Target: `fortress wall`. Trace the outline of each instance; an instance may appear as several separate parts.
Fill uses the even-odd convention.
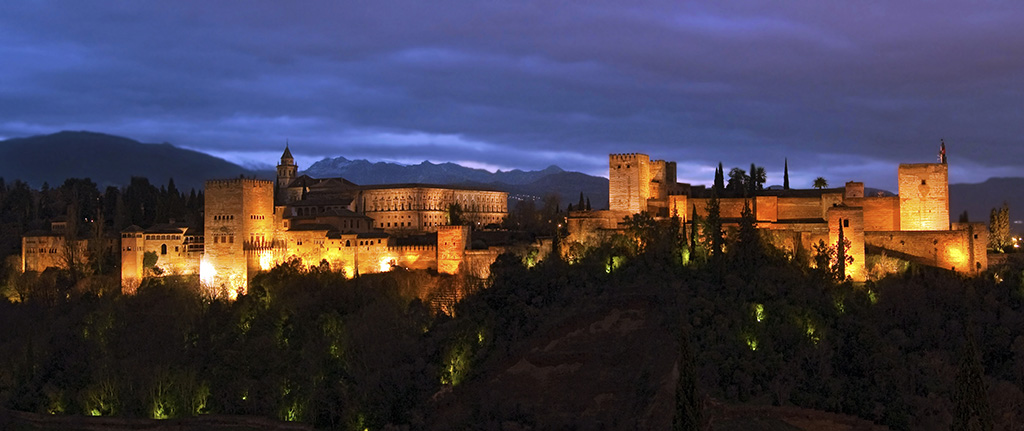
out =
[[[916,262],[922,264],[964,272],[971,272],[976,270],[976,265],[979,261],[971,262],[971,238],[968,231],[945,231],[907,231],[865,232],[865,240],[867,245],[889,256]]]
[[[401,246],[399,247],[388,247],[388,256],[394,256],[398,266],[410,269],[432,269],[437,268],[437,246]]]
[[[670,216],[678,216],[683,223],[689,222],[692,214],[689,205],[689,198],[685,195],[670,195],[668,198],[668,212]]]
[[[899,199],[896,195],[887,197],[879,197],[847,198],[844,202],[848,205],[861,207],[864,209],[865,231],[886,231],[899,230],[900,211],[899,210]]]
[[[907,231],[940,231],[949,229],[948,168],[946,164],[929,163],[925,164],[899,164],[898,174],[900,209],[900,230]]]
[[[666,168],[664,160],[655,160],[650,162],[649,173],[649,177],[650,187],[648,199],[662,200],[667,197],[668,189],[668,185],[666,181]]]
[[[778,197],[774,196],[757,196],[755,199],[755,204],[754,206],[756,211],[755,216],[757,221],[762,222],[762,221],[773,222],[778,221]]]
[[[464,263],[463,270],[465,274],[474,277],[484,279],[490,277],[490,267],[495,261],[499,255],[505,252],[505,248],[501,247],[491,247],[485,250],[466,250],[464,257]]]
[[[726,219],[731,218],[740,218],[745,204],[751,200],[740,198],[722,198],[720,201],[720,211],[721,217]],[[753,212],[753,207],[750,208]]]
[[[779,198],[777,201],[777,220],[791,220],[818,219],[822,219],[822,202],[820,198]]]
[[[635,214],[646,210],[646,202],[650,195],[650,160],[648,155],[636,153],[614,154],[609,156],[609,209],[615,211],[625,211],[631,214]]]
[[[975,222],[971,223],[952,223],[952,230],[964,232],[969,242],[970,247],[969,252],[969,261],[971,264],[972,273],[980,273],[988,268],[988,243],[989,231],[986,223],[982,222]]]
[[[865,281],[867,277],[865,261],[865,238],[863,209],[859,207],[840,206],[829,208],[827,214],[829,233],[828,245],[838,245],[840,226],[845,239],[850,241],[850,245],[845,254],[853,257],[853,261],[845,266],[846,275],[854,281]]]

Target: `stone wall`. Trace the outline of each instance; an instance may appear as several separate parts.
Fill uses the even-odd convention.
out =
[[[778,199],[777,204],[777,220],[798,220],[819,219],[823,218],[822,207],[822,199],[817,197],[810,198],[788,198]]]
[[[978,270],[987,268],[987,261],[977,253],[977,248],[973,247],[973,233],[978,233],[980,240],[981,232],[966,230],[956,231],[948,230],[946,231],[909,231],[865,232],[865,241],[869,249],[875,253],[884,253],[888,256],[923,264],[968,273],[974,273]],[[972,260],[972,250],[975,250]]]
[[[632,215],[646,210],[647,199],[651,197],[650,192],[650,157],[644,154],[631,153],[627,154],[613,154],[609,156],[609,209],[613,211],[625,211]]]
[[[442,226],[438,228],[437,237],[437,269],[439,273],[453,274],[457,273],[462,262],[466,247],[469,243],[469,228],[466,226]]]
[[[134,292],[141,282],[143,275],[143,263],[145,242],[144,235],[141,231],[134,231],[132,232],[123,232],[121,236],[121,284],[123,291],[130,293]]]
[[[898,175],[900,207],[900,231],[941,231],[949,229],[948,168],[947,164],[928,163],[924,164],[899,164]]]
[[[256,244],[272,242],[275,233],[273,206],[274,185],[272,181],[250,179],[208,180],[205,186],[205,255],[200,266],[201,280],[215,294],[226,293],[230,298],[245,292],[250,278],[259,269],[259,263],[249,258],[246,248]]]
[[[900,204],[898,196],[890,196],[886,197],[877,197],[847,198],[845,203],[851,206],[858,206],[864,208],[864,222],[866,231],[888,231],[899,230],[900,226]]]
[[[828,244],[838,246],[839,232],[841,226],[844,238],[850,241],[850,245],[845,254],[852,257],[853,261],[845,266],[846,276],[857,282],[865,281],[867,277],[866,266],[864,219],[863,209],[859,207],[837,206],[828,209],[827,218],[829,230],[829,239]]]
[[[388,248],[388,254],[395,257],[396,263],[398,266],[409,269],[417,269],[421,270],[437,268],[437,256],[438,254],[437,247],[432,245],[418,245],[416,246],[393,246]]]

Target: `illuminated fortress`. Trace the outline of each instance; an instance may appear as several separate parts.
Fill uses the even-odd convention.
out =
[[[277,181],[250,179],[211,180],[206,182],[204,223],[201,229],[167,225],[143,229],[133,225],[120,233],[121,283],[129,293],[147,276],[198,274],[203,285],[213,294],[233,297],[245,291],[254,274],[295,258],[305,267],[325,264],[350,276],[387,271],[397,267],[486,276],[493,261],[505,248],[471,249],[470,226],[496,226],[508,213],[506,192],[427,184],[357,185],[342,178],[317,179],[298,174],[298,168],[287,146],[277,168]],[[847,275],[856,282],[867,279],[871,257],[884,256],[974,275],[987,269],[988,228],[984,223],[950,223],[948,171],[944,149],[939,163],[900,164],[897,171],[898,196],[866,196],[863,182],[847,182],[844,187],[828,189],[763,189],[748,197],[719,196],[720,214],[727,231],[736,227],[746,204],[751,207],[758,227],[775,246],[795,254],[811,251],[817,243],[836,244],[841,227],[854,263],[846,266]],[[570,212],[561,250],[570,250],[573,243],[595,246],[621,230],[624,217],[644,211],[660,219],[676,215],[693,232],[692,216],[706,217],[713,189],[676,182],[676,162],[651,159],[642,153],[609,155],[609,210]],[[22,246],[22,271],[35,271],[64,266],[62,222],[54,221],[51,231],[25,234]],[[100,247],[116,250],[117,243],[91,244],[81,239],[77,249]]]
[[[969,274],[975,274],[987,269],[988,230],[985,223],[949,223],[948,167],[943,149],[940,163],[900,164],[898,170],[899,196],[865,196],[863,182],[847,182],[843,188],[803,190],[760,190],[752,197],[720,197],[720,214],[727,228],[736,226],[745,205],[750,205],[758,228],[769,231],[767,237],[778,247],[794,253],[801,249],[807,251],[820,241],[836,245],[841,224],[846,239],[850,240],[848,255],[853,256],[854,262],[846,267],[847,275],[855,281],[867,279],[866,256],[881,255]],[[579,211],[571,213],[568,219],[569,234],[565,241],[592,244],[619,230],[624,217],[644,211],[662,219],[676,214],[683,223],[692,223],[692,213],[705,218],[712,189],[676,182],[675,162],[652,160],[645,154],[630,153],[609,155],[609,209],[604,211]]]
[[[205,209],[203,232],[197,233],[185,228],[161,227],[145,230],[133,226],[123,232],[121,241],[122,283],[130,292],[146,275],[199,273],[202,284],[214,294],[233,297],[246,291],[248,283],[255,274],[291,259],[299,259],[304,266],[315,266],[327,261],[331,269],[342,270],[347,276],[388,271],[395,267],[414,269],[431,269],[450,274],[465,271],[477,275],[484,274],[500,250],[468,250],[470,225],[481,227],[499,224],[507,215],[507,192],[425,184],[410,184],[359,186],[341,178],[317,179],[297,174],[299,169],[287,147],[277,168],[277,181],[250,179],[210,180],[205,183]],[[453,211],[458,213],[461,225],[450,225]],[[146,253],[156,257],[156,262],[146,265]]]

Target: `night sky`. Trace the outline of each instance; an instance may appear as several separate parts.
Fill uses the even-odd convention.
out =
[[[550,165],[606,176],[608,152],[645,152],[655,158],[679,161],[679,181],[710,184],[716,163],[747,168],[752,161],[767,168],[769,184],[781,184],[783,161],[788,156],[793,187],[809,187],[814,177],[825,176],[834,187],[852,179],[895,191],[897,163],[936,161],[940,138],[947,142],[952,182],[980,182],[991,176],[1024,176],[1024,3],[1016,1],[784,2],[709,2],[545,1],[214,1],[15,1],[0,4],[0,139],[71,130],[89,130],[196,149],[250,166],[275,163],[287,139],[302,168],[327,155],[413,163],[450,161],[488,169],[540,169]]]

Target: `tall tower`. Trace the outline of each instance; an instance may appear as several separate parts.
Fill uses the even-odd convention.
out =
[[[636,153],[610,154],[609,159],[609,209],[615,211],[625,211],[634,214],[647,210],[647,200],[650,196],[651,172],[651,162],[648,155]]]
[[[912,231],[941,231],[950,230],[949,211],[948,171],[943,143],[942,151],[940,155],[940,163],[900,164],[898,170],[900,210],[900,229]]]
[[[273,185],[272,181],[249,179],[234,179],[230,180],[207,180],[205,186],[204,254],[200,266],[200,278],[205,287],[214,295],[226,294],[230,299],[246,292],[249,279],[260,269],[259,257],[255,253],[265,249],[265,244],[272,243],[274,234]]]
[[[295,163],[287,142],[286,144],[286,148],[282,154],[280,162],[277,166],[277,192],[278,200],[282,201],[286,200],[286,189],[291,182],[296,178],[298,166]]]

